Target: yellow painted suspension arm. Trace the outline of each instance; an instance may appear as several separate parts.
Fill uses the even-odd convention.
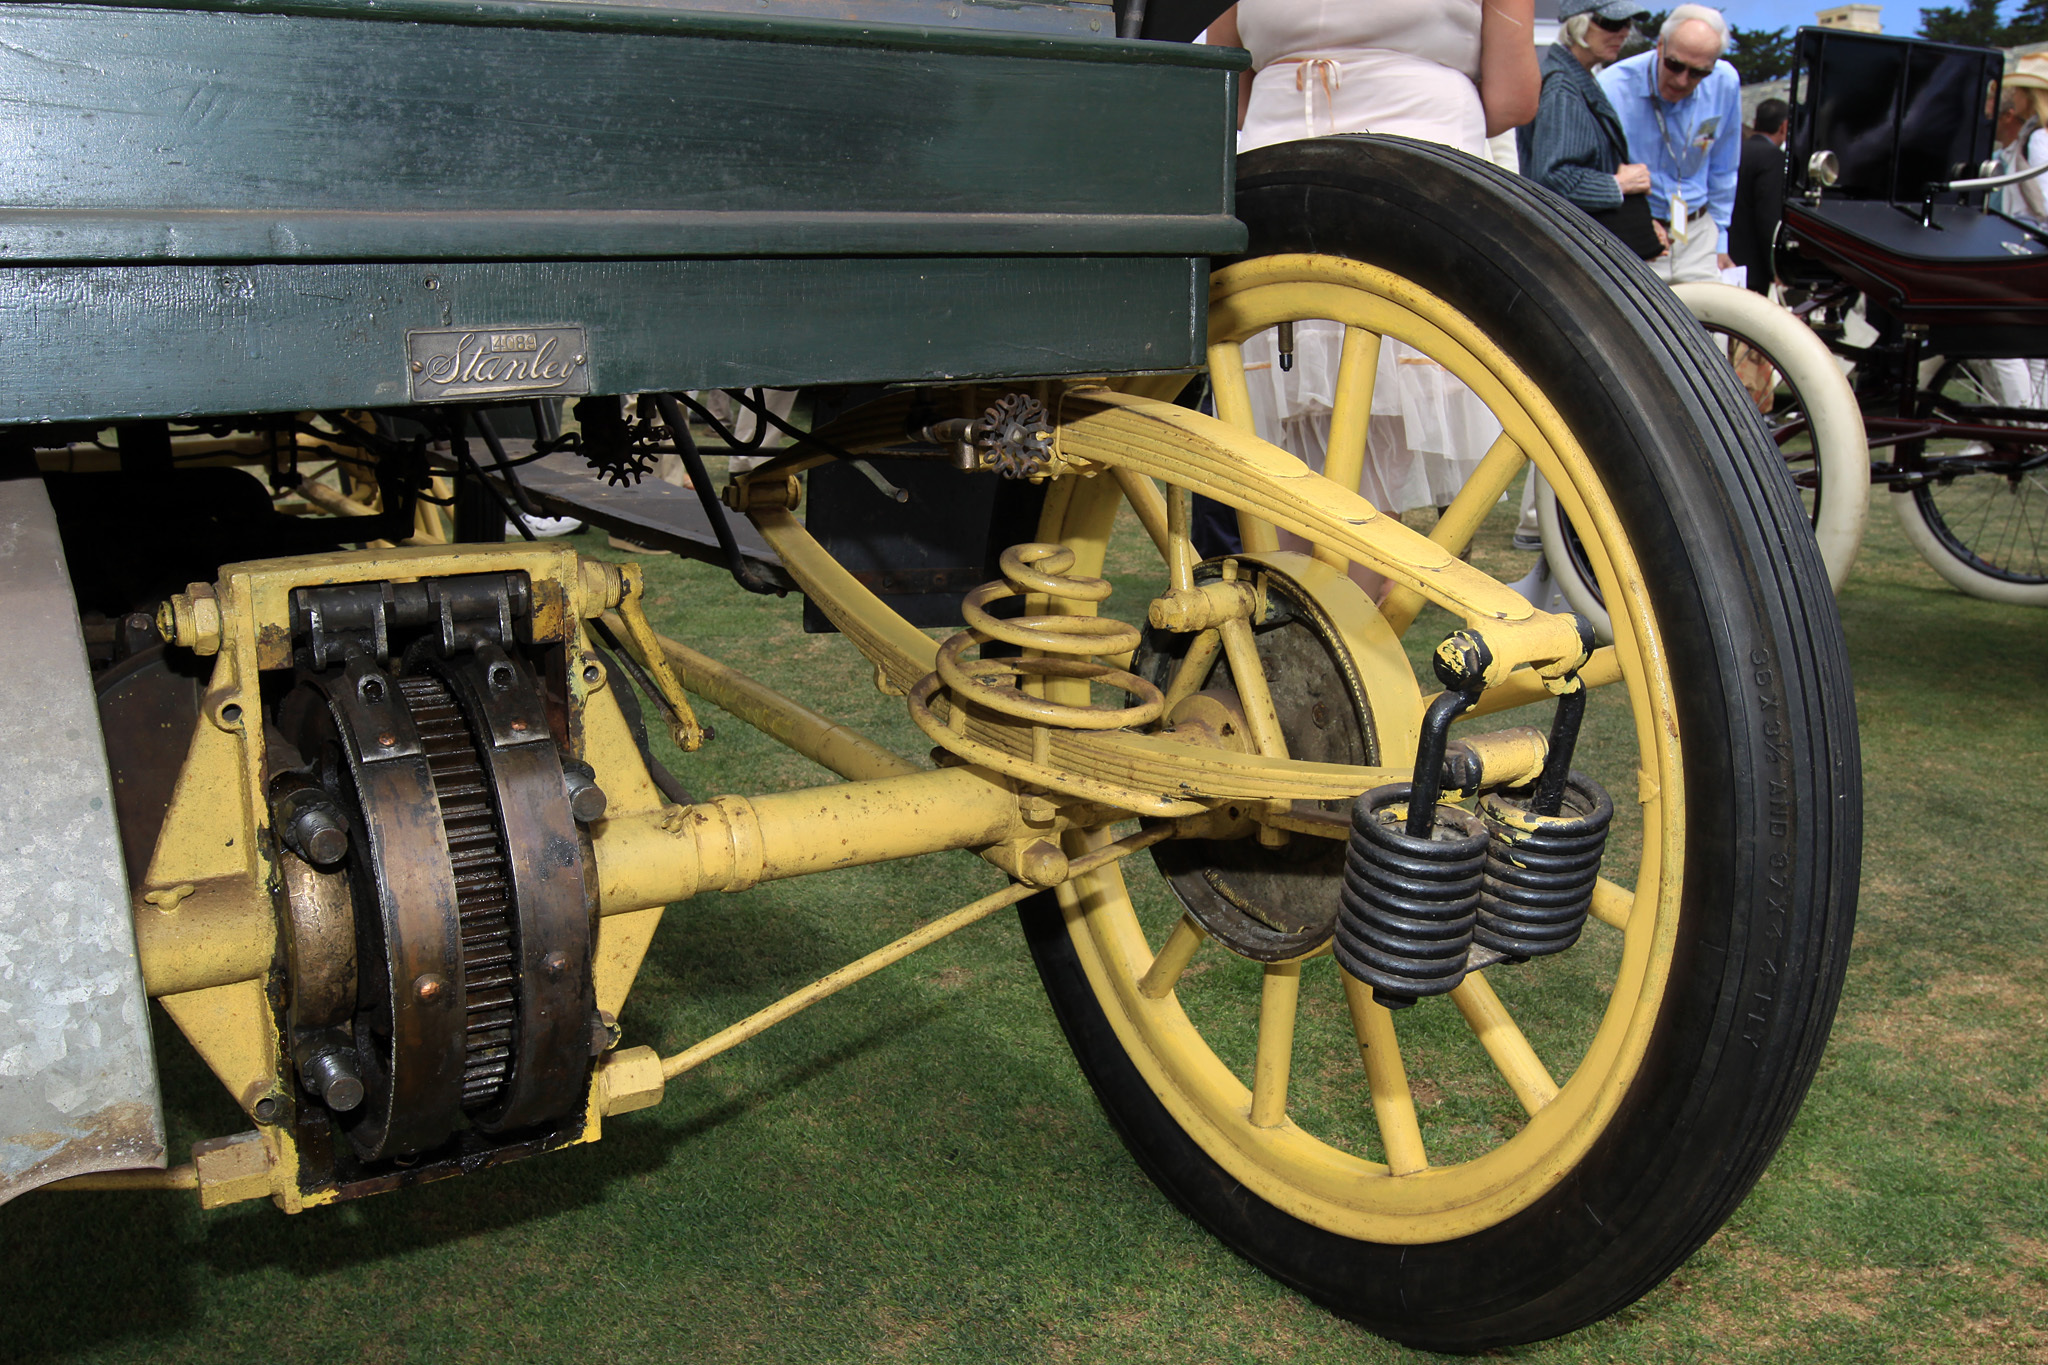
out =
[[[1200,802],[1219,799],[1276,800],[1344,799],[1383,782],[1406,779],[1408,767],[1358,767],[1229,753],[1151,735],[1123,731],[1084,732],[1045,730],[1049,751],[1041,760],[1090,783],[1159,794],[1147,807],[1124,807],[1162,816],[1192,815]],[[783,568],[877,668],[880,680],[891,692],[907,693],[936,668],[937,645],[840,566],[787,510],[754,510],[752,521],[777,553]],[[969,715],[961,732],[971,741],[1019,758],[1032,759],[1030,731]]]
[[[1169,403],[1091,388],[1069,391],[1062,400],[1054,447],[1065,461],[1132,470],[1231,504],[1242,503],[1262,520],[1365,565],[1445,608],[1483,635],[1494,656],[1486,682],[1495,686],[1518,666],[1549,667],[1580,658],[1581,643],[1570,617],[1539,611],[1516,592],[1375,507],[1365,497],[1331,483],[1298,459],[1220,420]]]

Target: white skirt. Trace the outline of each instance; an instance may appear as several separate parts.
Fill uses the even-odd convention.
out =
[[[1395,513],[1446,506],[1471,475],[1503,429],[1483,402],[1448,370],[1410,346],[1389,338],[1381,347],[1359,493],[1381,510]],[[1275,332],[1263,332],[1244,343],[1243,355],[1255,426],[1261,437],[1293,453],[1318,472],[1324,468],[1343,333],[1337,322],[1310,320],[1294,324],[1294,367],[1280,370]]]

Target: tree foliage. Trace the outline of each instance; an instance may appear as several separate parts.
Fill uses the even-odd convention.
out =
[[[1744,85],[1788,75],[1792,67],[1794,52],[1794,37],[1792,28],[1766,29],[1748,29],[1730,25],[1734,44],[1725,57],[1735,67]]]
[[[2000,16],[2000,0],[1966,0],[1962,6],[1942,6],[1922,9],[1919,36],[1933,40],[1974,45],[2005,47],[2048,41],[2048,0],[2021,0],[2009,22]]]

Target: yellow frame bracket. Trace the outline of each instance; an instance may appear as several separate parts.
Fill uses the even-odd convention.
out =
[[[638,660],[651,676],[663,699],[674,711],[672,736],[680,749],[687,753],[701,749],[707,737],[670,665],[661,638],[653,629],[643,611],[644,578],[639,563],[620,564],[621,592],[616,608]]]

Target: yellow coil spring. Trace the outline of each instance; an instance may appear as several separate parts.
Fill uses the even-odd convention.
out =
[[[1073,551],[1056,544],[1028,543],[1006,549],[998,562],[1005,577],[969,592],[962,607],[969,628],[945,641],[937,652],[936,675],[957,702],[966,701],[1035,724],[1067,729],[1104,730],[1141,726],[1159,717],[1165,701],[1158,687],[1092,656],[1130,652],[1141,640],[1136,627],[1096,615],[1041,615],[1002,619],[988,613],[988,604],[1032,592],[1067,601],[1100,602],[1109,596],[1112,586],[1104,579],[1068,575],[1074,561]],[[1137,699],[1137,704],[1117,707],[1054,700],[1025,691],[1024,683],[1031,680],[1071,679],[1107,685]],[[1027,657],[966,660],[967,650],[995,640],[1037,653]]]

